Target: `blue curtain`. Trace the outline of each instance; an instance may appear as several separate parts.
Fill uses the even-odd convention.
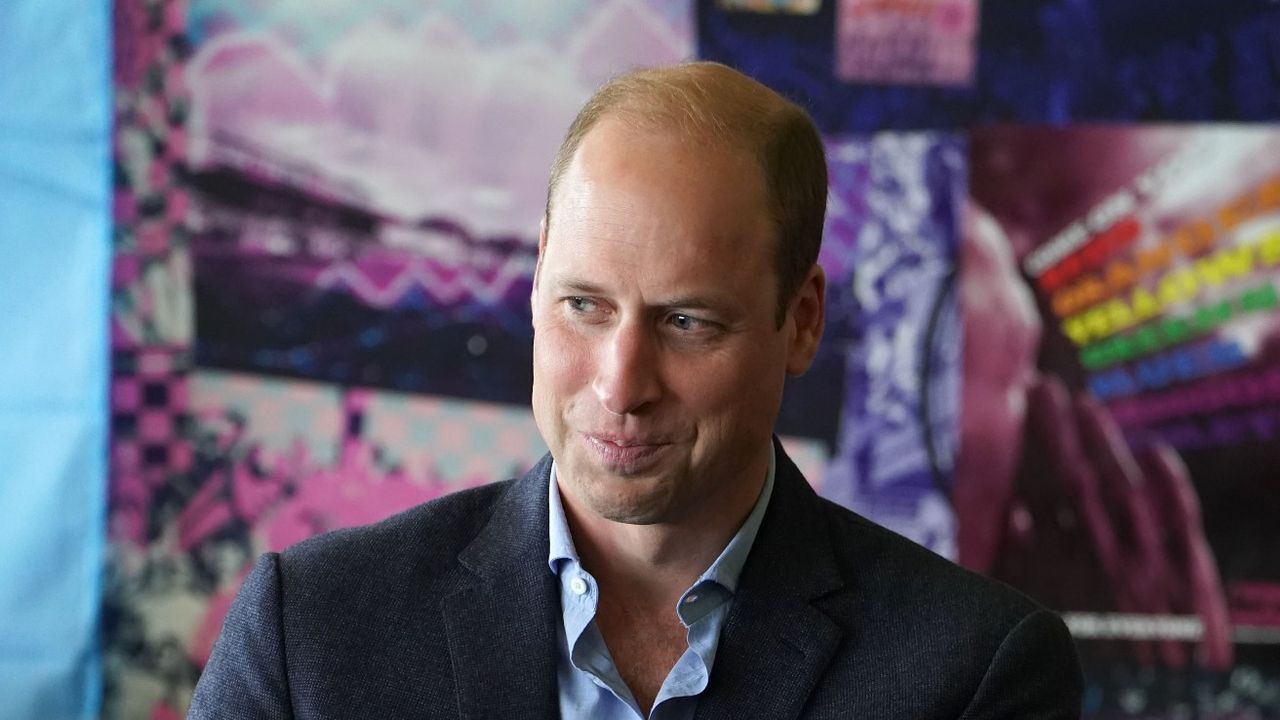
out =
[[[101,665],[97,634],[102,578],[105,528],[110,234],[110,8],[107,0],[0,0],[0,718],[95,718],[100,700]]]

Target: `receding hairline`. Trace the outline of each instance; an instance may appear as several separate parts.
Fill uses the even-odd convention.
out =
[[[604,110],[597,119],[615,117],[650,131],[674,131],[689,140],[708,140],[731,143],[760,130],[752,124],[764,124],[774,114],[785,111],[792,105],[765,85],[721,64],[709,62],[694,62],[667,67],[638,70],[618,76],[598,93]]]
[[[552,205],[556,188],[590,131],[605,120],[621,122],[639,131],[669,136],[678,141],[711,146],[727,152],[757,154],[755,146],[763,145],[768,128],[786,114],[803,114],[802,110],[763,84],[722,64],[706,61],[695,61],[672,66],[634,70],[615,77],[593,95],[571,126],[553,164],[548,189],[545,220],[550,226]]]

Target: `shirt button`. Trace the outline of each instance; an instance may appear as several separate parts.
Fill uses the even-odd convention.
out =
[[[570,588],[575,595],[582,595],[586,593],[588,588],[587,583],[580,577],[575,576],[570,581]]]

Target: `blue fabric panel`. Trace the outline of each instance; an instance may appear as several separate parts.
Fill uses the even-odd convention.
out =
[[[103,0],[6,0],[0,3],[0,718],[96,718],[101,690],[101,664],[97,641],[105,526],[108,350],[109,202],[109,4]]]

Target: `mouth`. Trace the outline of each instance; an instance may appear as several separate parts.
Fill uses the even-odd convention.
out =
[[[656,465],[663,451],[670,447],[672,443],[656,438],[617,435],[605,433],[583,433],[586,444],[608,470],[623,475],[640,473]]]

